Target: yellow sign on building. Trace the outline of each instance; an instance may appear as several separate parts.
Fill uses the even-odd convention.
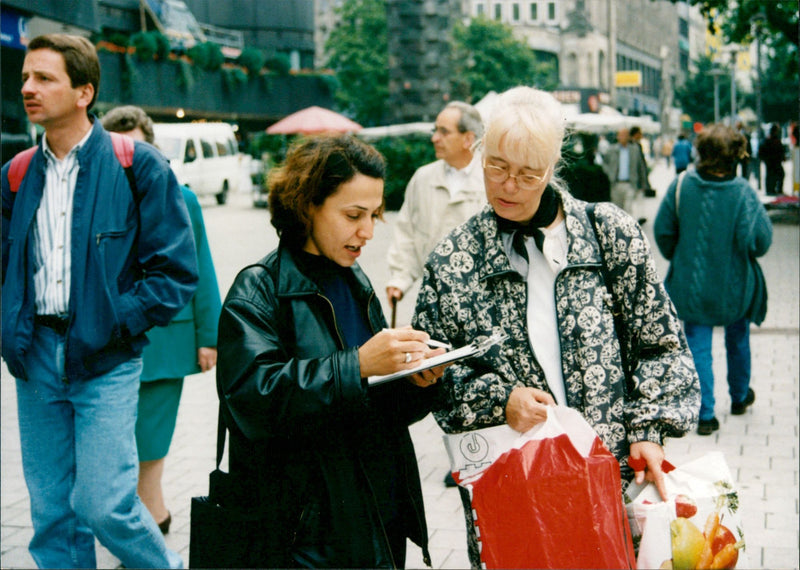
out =
[[[642,84],[642,76],[641,71],[616,71],[615,83],[616,87],[640,87]]]

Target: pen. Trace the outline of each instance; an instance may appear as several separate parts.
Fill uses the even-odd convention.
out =
[[[430,339],[425,343],[432,347],[439,348],[444,348],[449,350],[453,347],[449,344],[439,341],[432,339]]]
[[[432,347],[439,348],[444,348],[448,350],[452,350],[452,345],[439,341],[432,339],[430,339],[424,343]],[[384,331],[391,330],[384,327]]]

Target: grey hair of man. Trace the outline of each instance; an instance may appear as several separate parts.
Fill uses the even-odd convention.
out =
[[[453,108],[460,111],[460,117],[457,126],[460,133],[473,132],[477,141],[483,136],[484,126],[480,113],[477,108],[463,101],[452,101],[447,104],[444,109]]]

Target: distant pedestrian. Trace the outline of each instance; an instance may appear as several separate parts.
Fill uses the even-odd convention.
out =
[[[421,278],[425,260],[436,244],[447,232],[479,211],[486,203],[480,152],[475,151],[476,143],[483,134],[483,123],[477,108],[464,102],[454,101],[446,105],[437,117],[431,139],[438,161],[419,167],[407,185],[403,204],[395,221],[393,238],[387,254],[389,274],[386,291],[390,305],[400,301],[417,280]]]
[[[174,433],[185,376],[210,370],[215,366],[217,357],[217,329],[221,305],[219,288],[204,224],[201,207],[195,194],[185,185],[180,188],[191,220],[199,272],[199,283],[193,298],[168,325],[154,327],[147,332],[148,344],[143,351],[143,363],[136,424],[136,439],[139,461],[138,493],[164,534],[169,532],[172,517],[165,504],[162,483],[165,461]],[[110,110],[101,121],[106,130],[122,133],[150,144],[154,143],[153,122],[141,108],[133,106],[121,106]]]
[[[749,134],[743,123],[740,120],[736,125],[737,132],[743,136],[746,142],[746,154],[739,160],[740,174],[742,177],[749,181],[750,169],[750,162],[753,151],[750,142]]]
[[[649,182],[649,167],[646,158],[647,154],[645,151],[641,141],[643,140],[643,133],[640,127],[635,125],[630,130],[630,136],[632,141],[639,147],[640,153],[644,159],[644,170],[643,177],[644,175],[643,195],[646,197],[655,197],[655,192]],[[652,150],[652,146],[650,146],[651,152]],[[652,159],[652,151],[650,155]]]
[[[702,401],[697,432],[708,436],[720,427],[715,414],[714,381],[712,365],[712,333],[715,326],[725,326],[728,388],[731,400],[730,414],[741,415],[755,400],[755,393],[751,386],[750,322],[761,324],[766,310],[766,288],[760,285],[755,260],[767,252],[772,240],[771,222],[756,193],[742,177],[736,177],[736,167],[745,151],[745,138],[727,125],[710,125],[698,135],[696,144],[699,156],[696,170],[686,171],[671,184],[657,214],[654,227],[654,238],[661,252],[671,263],[665,284],[682,320],[700,380]]]
[[[765,179],[765,189],[767,195],[783,195],[783,185],[785,174],[783,167],[783,163],[786,159],[786,149],[781,140],[780,126],[776,123],[771,126],[769,136],[766,140],[763,141],[759,149],[759,158],[764,163],[766,172]]]
[[[762,187],[761,170],[761,161],[759,157],[760,144],[761,142],[759,136],[762,132],[761,128],[757,127],[750,135],[751,160],[750,165],[750,172],[755,178],[756,183],[755,187],[757,191],[760,191]]]
[[[693,155],[692,145],[688,140],[684,133],[679,133],[677,142],[674,145],[672,151],[672,156],[675,164],[676,174],[679,174],[688,168],[692,161]]]
[[[40,568],[96,568],[95,539],[100,542],[128,568],[177,568],[183,565],[180,555],[167,548],[162,533],[136,493],[137,477],[135,426],[142,352],[148,328],[168,323],[190,299],[197,284],[197,264],[189,218],[176,180],[163,156],[153,146],[132,141],[132,164],[127,173],[108,133],[89,111],[95,102],[100,78],[100,65],[94,45],[83,37],[52,33],[30,40],[23,64],[21,90],[28,119],[45,130],[16,193],[9,184],[9,164],[2,169],[2,355],[16,381],[23,470],[30,497],[34,533],[28,549]]]
[[[587,137],[584,140],[585,149],[581,156],[571,164],[565,167],[562,176],[571,194],[576,198],[589,202],[608,202],[611,198],[611,186],[609,178],[601,165],[597,164],[596,155],[596,143]]]
[[[672,138],[667,136],[662,137],[661,150],[661,155],[666,161],[667,168],[671,166],[672,150],[673,152],[674,142]]]
[[[604,167],[611,182],[611,201],[624,210],[635,217],[641,212],[641,200],[644,195],[644,190],[649,187],[646,162],[640,146],[631,139],[629,128],[622,128],[617,133],[617,142],[610,147],[603,158]],[[637,218],[640,225],[646,222],[646,218],[641,216]]]

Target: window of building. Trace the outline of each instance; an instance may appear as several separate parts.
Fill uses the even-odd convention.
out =
[[[498,2],[494,6],[494,19],[499,21],[502,17],[502,4]]]
[[[476,16],[483,16],[485,13],[485,7],[483,3],[477,3],[475,7],[476,9]]]
[[[567,57],[567,67],[566,71],[567,81],[567,85],[571,87],[575,87],[579,84],[579,80],[578,59],[576,53],[570,53]]]
[[[512,6],[512,18],[514,22],[519,22],[520,18],[520,7],[519,3],[513,3]]]
[[[598,54],[598,63],[599,81],[599,85],[601,89],[607,89],[607,74],[608,70],[606,68],[606,57],[604,52],[600,51]]]
[[[537,21],[538,19],[538,6],[537,2],[531,2],[530,5],[530,20],[533,21]]]
[[[549,2],[548,5],[548,19],[552,21],[556,19],[556,6],[555,2]]]
[[[679,36],[684,37],[689,37],[689,24],[687,19],[683,18],[679,18]]]

